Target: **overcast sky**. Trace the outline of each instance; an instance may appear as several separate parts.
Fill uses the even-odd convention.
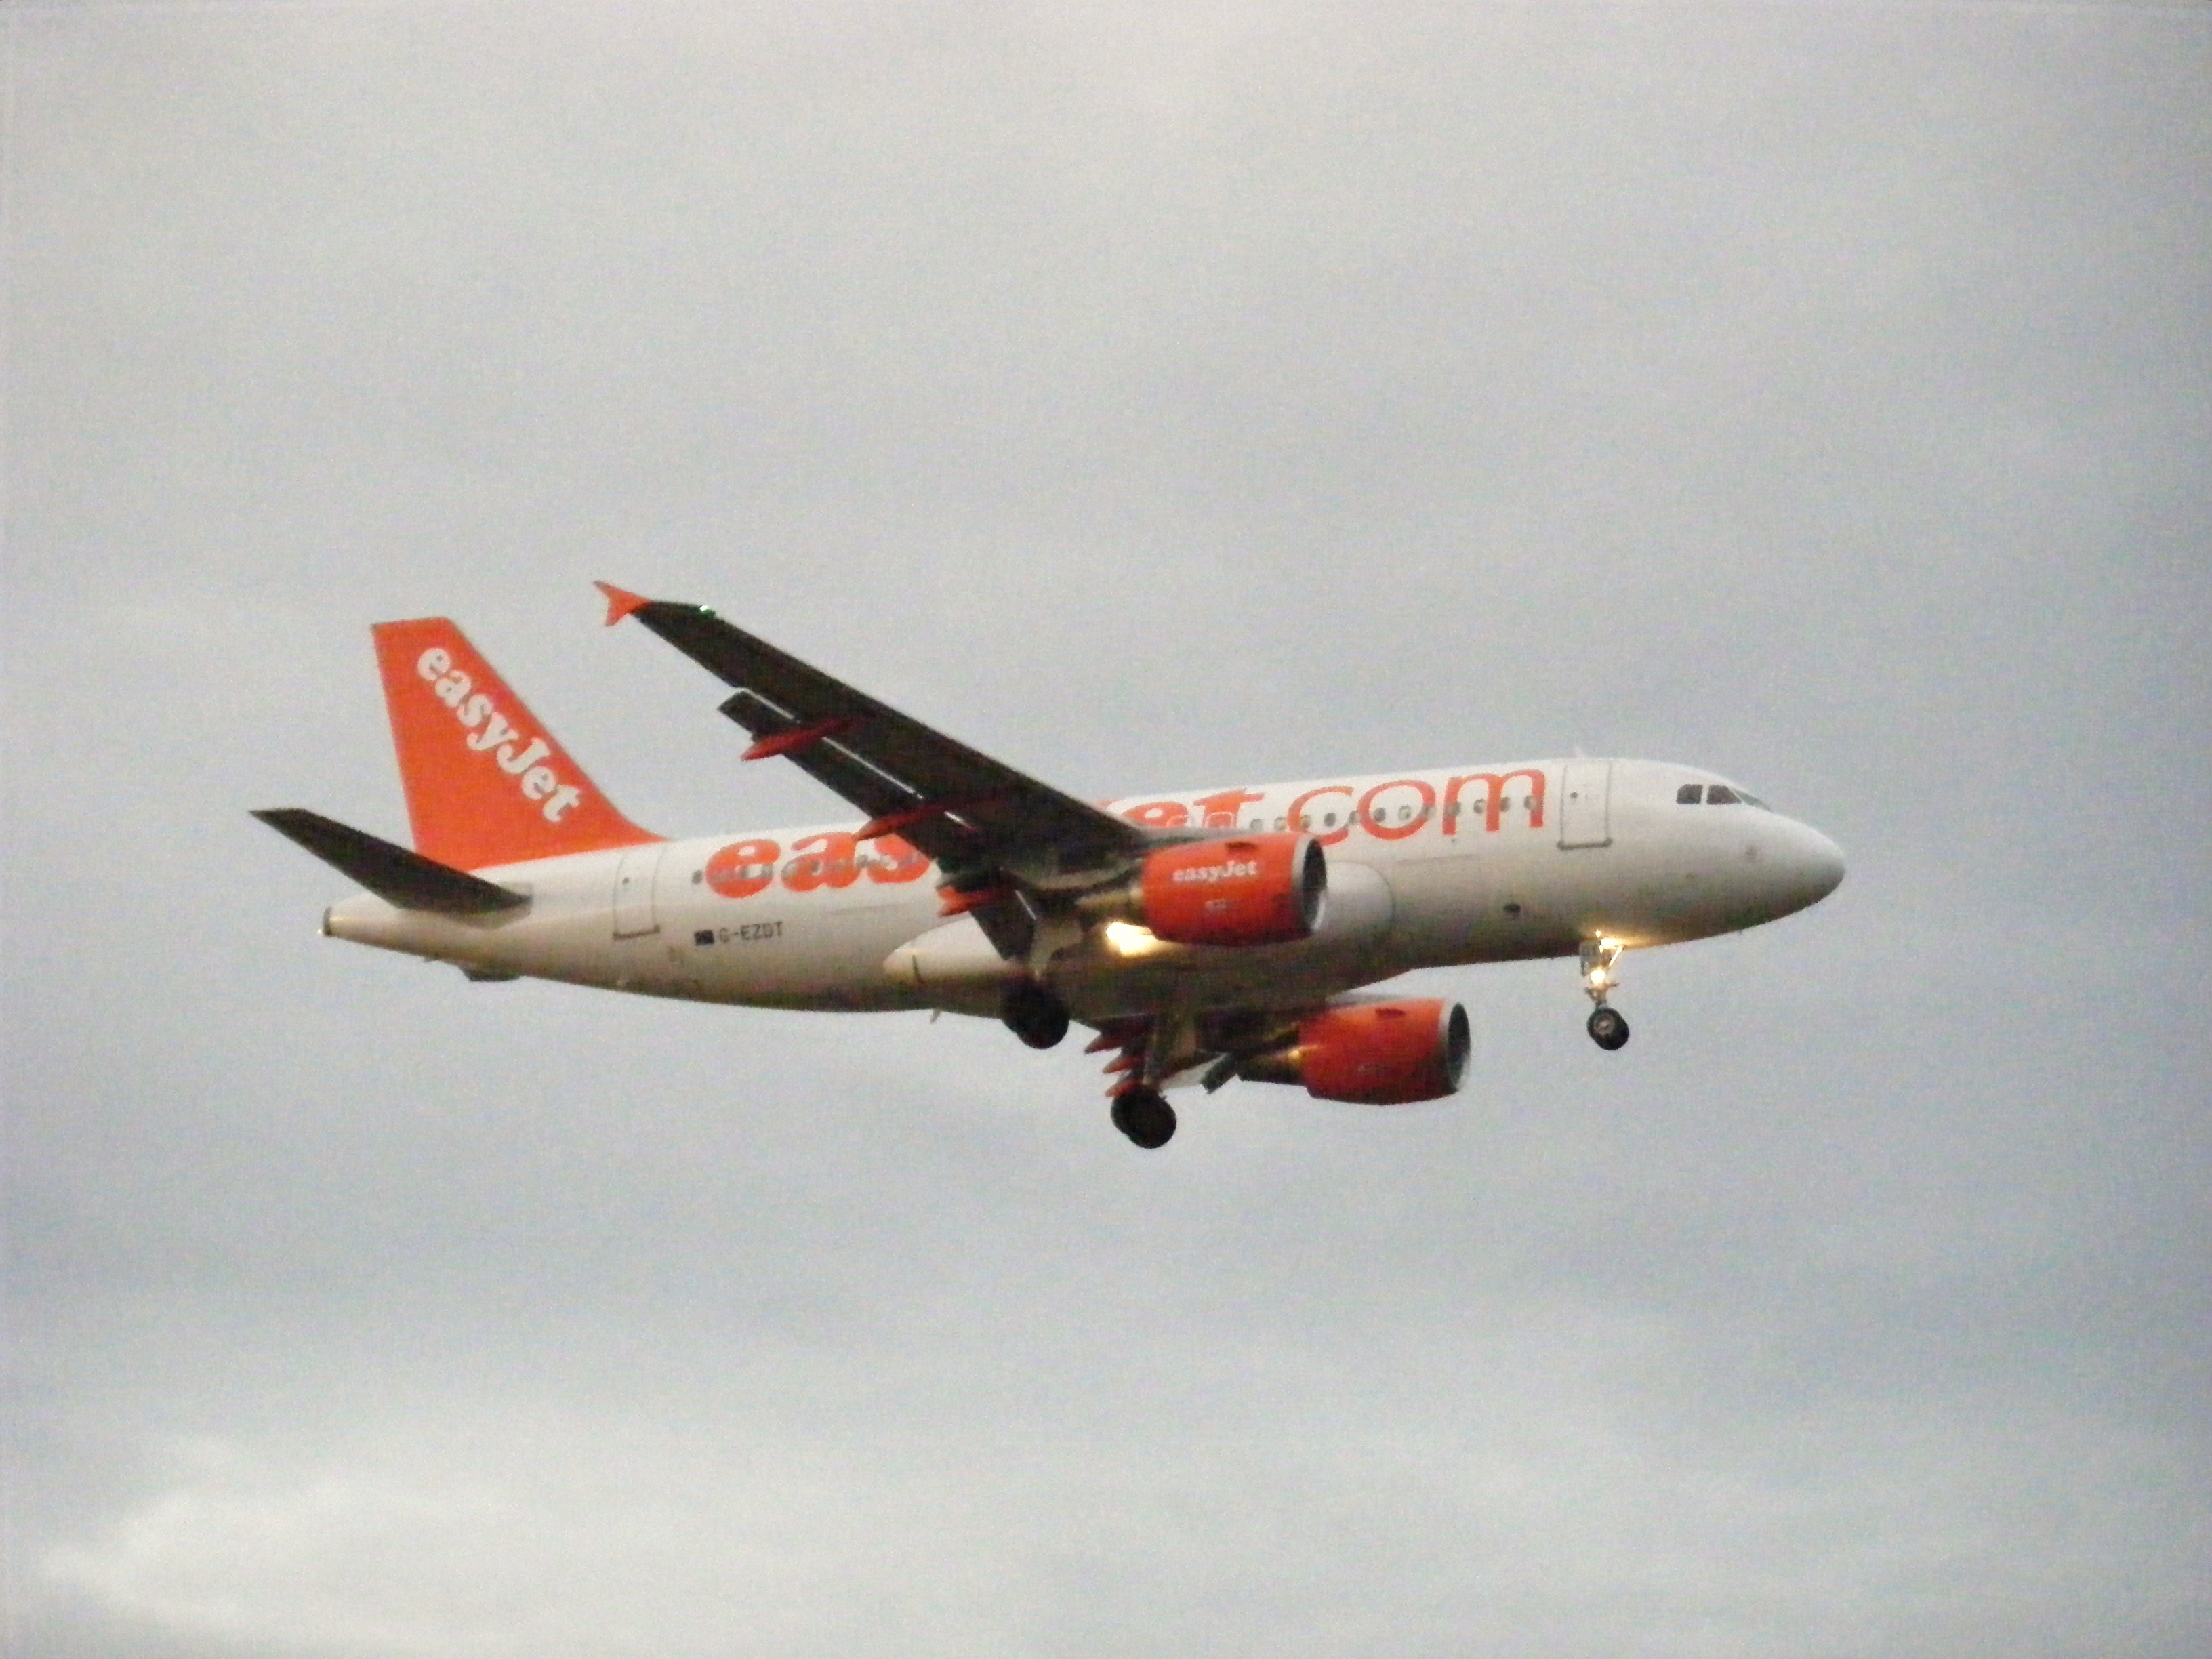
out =
[[[3,1648],[27,1659],[653,1659],[1217,1656],[2157,1656],[2212,1653],[2212,13],[2191,4],[12,5],[4,30],[6,1466]],[[635,818],[671,835],[805,821],[838,810],[792,769],[742,768],[711,683],[638,629],[602,630],[592,578],[708,605],[1000,757],[1086,795],[1572,752],[1679,759],[1733,775],[1844,844],[1851,875],[1832,900],[1778,926],[1625,962],[1629,1048],[1595,1050],[1570,963],[1422,975],[1470,1007],[1478,1059],[1453,1103],[1377,1112],[1247,1084],[1192,1104],[1171,1147],[1142,1156],[1109,1127],[1094,1063],[969,1021],[756,1013],[461,976],[315,935],[343,882],[245,816],[281,804],[404,833],[367,625],[453,615]]]

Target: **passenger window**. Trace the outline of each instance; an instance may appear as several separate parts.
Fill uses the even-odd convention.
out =
[[[1333,812],[1325,815],[1324,819],[1325,825],[1333,828],[1336,825],[1337,819],[1336,815]]]
[[[1739,804],[1739,798],[1734,791],[1726,786],[1718,784],[1710,787],[1706,795],[1706,805]]]
[[[1278,831],[1281,831],[1286,829],[1286,818],[1279,816],[1276,826]]]
[[[1703,797],[1703,785],[1692,783],[1682,786],[1678,789],[1676,799],[1677,804],[1690,805],[1700,804]]]

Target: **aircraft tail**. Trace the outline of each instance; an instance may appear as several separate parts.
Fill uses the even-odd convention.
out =
[[[463,871],[661,840],[629,821],[598,788],[453,623],[444,617],[380,623],[372,628],[416,851],[433,860]]]

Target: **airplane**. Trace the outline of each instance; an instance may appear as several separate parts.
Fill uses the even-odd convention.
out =
[[[1236,1079],[1300,1085],[1316,1098],[1381,1107],[1440,1099],[1457,1091],[1470,1054],[1469,1021],[1459,1003],[1370,990],[1410,969],[1549,957],[1577,959],[1595,1043],[1618,1051],[1630,1028],[1612,1001],[1622,952],[1743,930],[1808,908],[1839,885],[1845,863],[1833,842],[1710,770],[1651,761],[1582,757],[1139,795],[1100,805],[1077,799],[933,730],[693,604],[653,600],[602,582],[610,627],[631,617],[729,687],[719,709],[750,738],[742,759],[792,761],[863,818],[674,842],[640,828],[616,807],[450,620],[428,617],[372,628],[415,844],[407,848],[301,808],[253,814],[366,890],[325,911],[323,934],[458,966],[471,981],[534,977],[668,998],[787,1010],[944,1012],[997,1018],[1029,1047],[1051,1048],[1079,1021],[1106,1061],[1111,1122],[1139,1148],[1163,1147],[1178,1127],[1167,1090],[1194,1084],[1209,1095]]]

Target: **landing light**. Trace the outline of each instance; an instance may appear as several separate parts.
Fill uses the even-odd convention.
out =
[[[1103,930],[1105,943],[1109,950],[1118,955],[1134,956],[1149,953],[1159,948],[1159,941],[1149,929],[1129,922],[1115,921],[1108,922]]]

